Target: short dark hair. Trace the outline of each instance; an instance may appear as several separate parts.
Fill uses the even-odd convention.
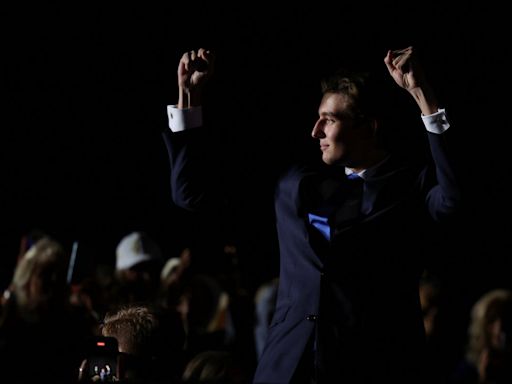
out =
[[[383,114],[382,105],[384,100],[384,96],[382,90],[382,86],[370,72],[357,72],[345,68],[341,68],[332,74],[322,79],[321,84],[322,93],[337,93],[346,96],[351,112],[355,115],[352,117],[371,118],[380,118]]]

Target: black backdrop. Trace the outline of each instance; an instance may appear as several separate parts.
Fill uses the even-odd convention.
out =
[[[146,229],[162,246],[168,257],[175,256],[181,247],[199,241],[200,236],[189,215],[172,206],[168,184],[168,163],[160,132],[166,128],[166,105],[176,101],[175,68],[183,51],[205,46],[217,53],[217,71],[207,94],[206,118],[217,123],[219,156],[234,176],[227,181],[260,197],[249,205],[233,193],[235,220],[226,225],[228,239],[236,238],[248,274],[254,283],[265,279],[277,271],[277,252],[272,223],[272,177],[283,161],[299,154],[316,154],[307,136],[314,122],[319,98],[318,82],[322,74],[339,65],[362,66],[387,74],[382,60],[387,49],[413,45],[418,48],[443,104],[448,108],[459,138],[455,149],[460,155],[466,191],[466,217],[442,257],[453,258],[450,271],[469,285],[478,270],[481,290],[491,285],[508,285],[510,273],[510,200],[505,183],[510,174],[507,105],[510,70],[506,40],[508,27],[504,12],[490,2],[476,3],[465,1],[450,6],[436,0],[425,5],[393,2],[377,5],[366,2],[321,2],[284,9],[257,2],[223,5],[211,2],[105,5],[18,5],[2,11],[2,88],[3,97],[1,161],[2,288],[10,278],[21,236],[36,227],[53,235],[69,247],[77,239],[90,260],[112,262],[118,240],[131,229]],[[404,97],[404,116],[417,124],[416,108]],[[482,181],[480,175],[485,172],[494,181]],[[254,225],[255,217],[265,225]]]

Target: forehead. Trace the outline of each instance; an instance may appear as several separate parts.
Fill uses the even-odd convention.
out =
[[[330,114],[339,115],[349,110],[350,106],[349,99],[346,95],[337,93],[326,93],[322,98],[319,108],[319,115],[326,114]]]

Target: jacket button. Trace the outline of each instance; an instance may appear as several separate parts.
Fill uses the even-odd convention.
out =
[[[310,321],[314,321],[318,320],[318,315],[312,314],[306,316],[306,320]]]

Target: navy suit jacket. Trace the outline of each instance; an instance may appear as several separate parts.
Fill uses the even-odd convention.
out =
[[[280,251],[280,279],[277,303],[266,344],[254,376],[254,383],[290,383],[306,351],[314,345],[322,382],[370,383],[377,382],[419,382],[424,334],[418,291],[418,281],[422,271],[422,251],[436,223],[444,221],[453,215],[459,203],[459,191],[444,135],[427,133],[432,155],[430,161],[418,164],[397,156],[390,156],[364,183],[360,218],[347,224],[343,217],[343,198],[341,193],[333,224],[331,240],[327,241],[309,222],[308,215],[327,201],[337,201],[336,195],[347,186],[342,167],[293,167],[278,182],[275,197],[275,209]],[[174,203],[189,209],[201,209],[212,203],[206,194],[208,177],[201,178],[206,164],[201,158],[202,128],[190,132],[164,133],[171,164],[171,183]]]

